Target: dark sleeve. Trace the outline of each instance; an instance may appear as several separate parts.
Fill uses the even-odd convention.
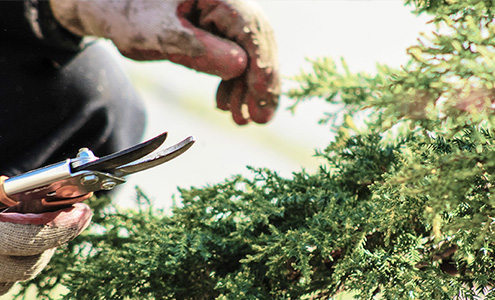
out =
[[[80,50],[82,37],[73,34],[66,30],[56,21],[51,10],[48,0],[0,0],[0,40],[13,39],[24,42],[31,43],[56,48],[61,50],[76,51]]]

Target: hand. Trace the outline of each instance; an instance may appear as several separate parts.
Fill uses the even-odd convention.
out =
[[[4,294],[18,281],[23,281],[28,280],[36,276],[48,263],[57,247],[71,240],[81,233],[89,224],[92,214],[90,209],[86,204],[78,203],[68,208],[52,212],[38,214],[6,213],[0,213],[0,295]]]
[[[280,88],[276,45],[272,30],[262,12],[249,1],[231,0],[166,0],[160,1],[138,0],[128,1],[86,0],[50,0],[52,9],[56,18],[66,29],[80,36],[92,35],[110,39],[124,56],[138,60],[168,60],[202,72],[219,76],[223,79],[217,91],[217,106],[223,110],[230,110],[236,123],[245,125],[251,120],[258,123],[265,123],[271,119],[277,107]]]

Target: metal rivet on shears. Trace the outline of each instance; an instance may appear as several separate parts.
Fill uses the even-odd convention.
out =
[[[98,157],[96,157],[92,151],[87,148],[80,148],[75,159],[71,163],[73,168],[75,168],[98,159]]]
[[[102,190],[110,190],[114,188],[117,184],[118,183],[111,179],[107,179],[102,182],[101,187]]]
[[[99,181],[99,177],[93,174],[90,174],[83,176],[80,180],[81,185],[86,186],[94,185],[95,184]]]

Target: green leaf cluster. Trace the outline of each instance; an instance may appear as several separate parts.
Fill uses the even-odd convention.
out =
[[[252,177],[233,176],[220,183],[200,188],[181,189],[181,203],[170,216],[154,209],[138,189],[138,209],[97,208],[94,227],[60,252],[51,268],[35,282],[42,294],[47,292],[46,283],[61,284],[68,288],[68,299],[327,299],[343,291],[352,292],[357,299],[494,299],[495,271],[495,182],[495,74],[495,27],[492,1],[470,0],[409,0],[417,12],[430,14],[438,29],[435,33],[423,36],[407,50],[411,59],[401,70],[378,65],[375,75],[351,72],[343,59],[340,64],[329,58],[311,60],[311,70],[294,77],[300,85],[286,93],[295,100],[294,109],[304,101],[322,99],[329,103],[329,111],[322,116],[322,123],[330,123],[336,137],[327,148],[317,153],[325,161],[317,172],[297,171],[288,179],[270,170],[252,168]]]

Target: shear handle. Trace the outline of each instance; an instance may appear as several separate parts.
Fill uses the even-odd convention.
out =
[[[41,204],[45,207],[49,207],[66,206],[81,202],[88,199],[93,196],[93,191],[89,193],[78,197],[73,198],[63,199],[64,200],[57,199],[53,201],[49,201],[45,198],[41,200]]]
[[[1,201],[0,207],[4,207],[2,208],[14,206],[18,204],[18,202],[8,197],[4,189],[4,181],[8,179],[8,177],[6,176],[0,176],[0,203]]]

